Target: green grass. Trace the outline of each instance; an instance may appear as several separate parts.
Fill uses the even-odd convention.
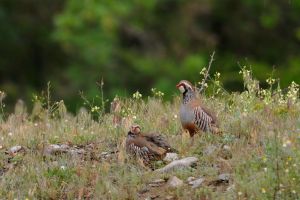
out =
[[[99,120],[94,120],[89,112],[81,112],[74,116],[66,112],[57,114],[53,117],[47,108],[41,108],[37,118],[35,113],[21,113],[10,114],[6,120],[1,121],[0,136],[0,193],[1,199],[81,199],[85,198],[98,199],[142,199],[155,193],[159,194],[162,200],[167,196],[172,196],[176,199],[299,199],[300,183],[300,103],[297,90],[290,88],[288,94],[276,95],[271,95],[275,90],[254,89],[252,79],[247,83],[245,92],[238,94],[227,94],[223,93],[202,97],[204,103],[215,111],[219,119],[220,126],[224,133],[222,136],[207,134],[196,135],[194,145],[190,146],[190,138],[183,132],[178,117],[179,104],[181,100],[179,96],[174,98],[172,102],[163,102],[160,97],[153,97],[146,100],[136,99],[121,99],[124,119],[122,125],[117,127],[113,126],[113,114],[107,113],[99,116]],[[173,147],[177,148],[180,157],[195,156],[199,159],[196,167],[172,172],[168,174],[157,174],[141,166],[135,161],[128,158],[124,150],[124,142],[130,123],[139,123],[145,132],[159,132],[165,135]],[[57,144],[66,143],[83,147],[91,143],[95,145],[94,154],[118,150],[118,153],[114,154],[108,159],[93,159],[89,157],[76,157],[64,154],[48,157],[43,157],[43,147],[53,143]],[[159,178],[169,179],[173,174],[186,182],[182,187],[175,189],[168,188],[156,189],[139,196],[139,191],[145,188],[150,181]],[[220,173],[231,173],[231,178],[229,184],[220,186],[205,184],[197,189],[193,189],[186,183],[187,177],[205,177],[207,182],[214,181]],[[21,145],[26,147],[26,152],[13,156],[4,153],[8,148],[15,145]],[[211,154],[205,153],[207,148],[212,146],[216,148]],[[223,148],[227,144],[227,151]]]

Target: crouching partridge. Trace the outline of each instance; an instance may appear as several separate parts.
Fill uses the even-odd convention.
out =
[[[172,148],[164,138],[162,135],[156,134],[145,134],[141,133],[141,129],[139,125],[132,125],[129,132],[128,133],[126,140],[126,152],[142,160],[145,165],[149,165],[151,161],[162,160],[166,155],[167,154],[165,153],[177,151],[176,150]]]
[[[194,88],[191,83],[185,80],[182,80],[175,86],[179,89],[183,96],[183,99],[180,110],[180,117],[181,123],[184,129],[188,130],[189,133],[191,137],[193,137],[195,133],[200,131],[207,132],[211,132],[215,134],[220,133],[221,133],[217,125],[216,116],[203,106],[200,100],[196,97],[196,93]]]

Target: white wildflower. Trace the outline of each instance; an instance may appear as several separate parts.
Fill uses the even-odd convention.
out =
[[[133,98],[136,99],[137,99],[137,100],[142,98],[142,94],[138,91],[137,91],[133,94]]]

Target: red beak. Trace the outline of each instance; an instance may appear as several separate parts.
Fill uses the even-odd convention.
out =
[[[180,83],[176,85],[176,88],[178,88],[182,85]]]

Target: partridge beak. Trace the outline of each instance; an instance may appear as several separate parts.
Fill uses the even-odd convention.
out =
[[[179,82],[176,86],[176,88],[179,88],[181,84]]]

